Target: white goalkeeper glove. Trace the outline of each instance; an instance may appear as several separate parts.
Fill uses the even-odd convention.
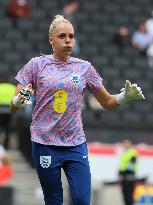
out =
[[[21,106],[32,104],[31,100],[30,102],[31,95],[32,97],[34,90],[33,92],[32,85],[30,84],[26,85],[28,86],[23,87],[20,91],[18,95],[13,97],[13,105],[16,107],[23,107]]]
[[[118,104],[122,105],[128,102],[128,101],[142,99],[144,100],[145,98],[142,92],[140,87],[137,87],[137,84],[133,83],[135,84],[131,84],[131,82],[127,80],[126,80],[125,84],[125,88],[123,88],[121,89],[121,93],[116,95],[116,100]]]

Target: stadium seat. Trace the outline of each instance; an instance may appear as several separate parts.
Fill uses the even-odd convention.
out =
[[[149,114],[145,116],[145,119],[147,126],[148,124],[152,126],[153,118],[153,114],[151,113],[149,113]]]
[[[101,49],[103,53],[107,56],[112,57],[113,56],[114,57],[118,55],[118,48],[117,47],[113,45],[108,45],[110,46],[106,45],[108,46],[102,46]]]
[[[38,30],[33,31],[35,30],[31,31],[29,31],[28,34],[28,39],[34,43],[34,42],[38,42],[37,43],[43,40],[45,36],[45,34],[37,31]]]
[[[37,30],[38,28],[40,32],[41,30],[41,33],[46,34],[46,31],[48,33],[49,28],[51,21],[51,19],[45,20],[46,19],[42,19],[36,22],[36,24]]]
[[[148,113],[152,110],[152,106],[150,103],[149,105],[147,101],[150,99],[146,99],[145,101],[138,102],[133,105],[135,111],[139,111],[138,112],[143,114]]]
[[[57,1],[54,1],[47,0],[43,1],[39,1],[41,4],[42,8],[44,8],[44,12],[46,10],[54,11],[52,10],[57,10]]]
[[[146,19],[144,15],[143,17],[142,15],[138,13],[138,14],[133,17],[133,22],[138,25],[139,23],[144,22],[145,22]]]
[[[150,80],[153,81],[153,70],[149,68],[144,71],[145,78]]]
[[[132,82],[137,81],[137,79],[139,79],[141,75],[141,72],[139,70],[129,67],[130,68],[126,68],[124,71],[124,76],[129,80],[134,81]]]
[[[32,11],[30,15],[30,16],[32,19],[36,19],[38,21],[45,18],[45,12],[41,9],[35,8],[37,9],[32,9]]]
[[[132,58],[133,60],[133,55],[136,59],[136,57],[140,57],[140,54],[139,54],[137,49],[136,49],[131,46],[125,46],[124,49],[124,55],[128,57],[128,58]]]
[[[81,23],[84,24],[79,26],[83,26],[86,21],[88,21],[88,15],[84,12],[79,11],[77,16],[76,17],[76,22],[83,22]]]
[[[130,4],[128,2],[124,8],[124,10],[127,14],[136,15],[139,13],[140,13],[141,8],[135,4]]]
[[[152,88],[152,82],[146,79],[141,79],[143,80],[139,80],[139,85],[142,89],[144,92],[144,93],[150,91]]]
[[[32,47],[33,45],[27,41],[26,42],[21,40],[22,41],[17,41],[15,45],[16,50],[20,53],[26,53],[32,50]]]
[[[133,62],[135,67],[138,69],[141,69],[144,70],[142,69],[147,70],[148,68],[148,63],[146,58],[144,57],[139,56],[139,58],[135,58]]]
[[[9,65],[5,63],[0,62],[0,75],[3,74],[8,74],[9,76]]]
[[[97,33],[98,31],[98,25],[94,24],[96,25],[94,25],[90,23],[86,23],[82,28],[82,31],[89,35],[91,35],[91,36]]]
[[[102,50],[104,50],[103,47],[107,47],[110,41],[110,38],[107,36],[99,34],[96,34],[92,36],[91,41]],[[86,35],[85,35],[87,39],[88,39]]]
[[[119,13],[115,15],[113,21],[114,19],[115,24],[118,25],[128,25],[129,21],[129,17],[126,15],[125,14],[123,15]]]
[[[96,24],[100,26],[107,25],[110,18],[110,16],[106,13],[97,13],[93,16],[92,16],[94,24]]]
[[[91,12],[94,13],[92,12],[97,13],[99,9],[99,5],[97,4],[95,4],[95,2],[84,1],[82,2],[83,6],[82,4],[83,9],[88,10],[88,12]]]
[[[123,120],[127,121],[125,122],[128,123],[129,123],[129,127],[133,125],[133,124],[136,125],[140,125],[141,119],[141,115],[140,114],[133,111],[133,112],[124,113],[126,114],[123,116]]]
[[[4,17],[0,19],[0,30],[2,31],[6,31],[11,28],[12,28],[12,23],[10,19],[5,17],[4,19]]]
[[[94,46],[96,45],[90,45],[92,44],[87,45],[87,44],[81,48],[82,52],[90,56],[91,57],[92,56],[96,56],[97,53],[98,55],[98,48]]]
[[[103,111],[101,115],[100,123],[102,127],[102,124],[104,126],[108,125],[107,126],[109,125],[110,127],[110,125],[115,126],[119,124],[120,120],[119,121],[120,117],[120,116],[115,113],[117,112],[113,112]]]
[[[109,4],[104,4],[103,6],[106,13],[111,13],[109,14],[118,13],[120,9],[120,5],[115,3],[110,2]]]
[[[22,37],[22,33],[20,31],[11,29],[6,33],[6,39],[9,40],[7,41],[12,43],[12,41],[19,41]]]
[[[0,40],[0,49],[1,53],[8,51],[10,51],[11,47],[11,42],[4,40]],[[1,58],[3,56],[2,54]]]
[[[130,63],[129,59],[128,59],[125,57],[118,57],[116,58],[113,59],[113,64],[116,68],[117,67],[121,68],[126,69],[126,67],[128,67]]]
[[[145,95],[146,96],[146,100],[152,102],[153,102],[153,92],[151,90],[153,89],[151,89],[147,91]],[[149,102],[148,101],[148,103],[149,103]]]
[[[114,67],[115,68],[109,67],[106,67],[102,68],[102,72],[101,70],[102,75],[104,78],[105,79],[110,79],[110,80],[114,79],[119,78],[119,70]]]
[[[101,31],[105,33],[105,35],[113,36],[113,35],[116,31],[116,25],[111,24],[113,25],[106,24],[108,25],[102,25],[101,27]]]
[[[20,30],[25,31],[29,31],[34,30],[35,26],[35,21],[31,20],[33,19],[29,20],[24,20],[22,19],[18,21],[18,26]]]
[[[112,86],[118,93],[120,91],[122,87],[124,87],[125,82],[124,79],[121,79],[119,78],[115,80],[112,80]]]
[[[97,69],[101,69],[104,68],[109,65],[109,61],[107,57],[105,56],[98,56],[96,55],[93,59],[94,64],[96,65]]]
[[[6,52],[4,56],[5,61],[7,61],[9,58],[9,62],[13,63],[14,62],[20,62],[21,56],[19,52],[15,52],[15,50],[12,54],[12,52]]]

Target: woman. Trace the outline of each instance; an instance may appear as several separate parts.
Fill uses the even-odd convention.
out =
[[[61,205],[63,200],[62,186],[61,181],[61,167],[64,170],[68,180],[72,197],[73,205],[90,205],[91,179],[88,157],[88,152],[81,117],[81,106],[85,89],[91,90],[94,95],[102,106],[106,109],[110,110],[116,108],[121,104],[133,99],[143,99],[144,97],[140,89],[135,84],[131,85],[129,81],[126,82],[126,86],[119,95],[110,95],[104,87],[102,83],[102,79],[89,62],[80,59],[69,57],[75,44],[74,31],[72,24],[62,16],[57,15],[50,26],[49,33],[49,41],[53,50],[53,55],[45,55],[31,59],[19,72],[15,78],[19,82],[16,93],[12,101],[11,106],[12,111],[16,111],[29,102],[29,98],[32,93],[31,88],[32,87],[34,91],[34,95],[36,100],[36,104],[34,109],[31,127],[33,158],[38,176],[43,190],[45,205]]]

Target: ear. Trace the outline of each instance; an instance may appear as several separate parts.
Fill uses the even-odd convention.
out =
[[[52,47],[53,46],[52,37],[50,37],[49,39],[49,43]]]

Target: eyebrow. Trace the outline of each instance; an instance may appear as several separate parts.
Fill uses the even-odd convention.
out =
[[[67,34],[65,33],[59,33],[56,35]],[[74,33],[70,33],[68,34],[74,35]]]

